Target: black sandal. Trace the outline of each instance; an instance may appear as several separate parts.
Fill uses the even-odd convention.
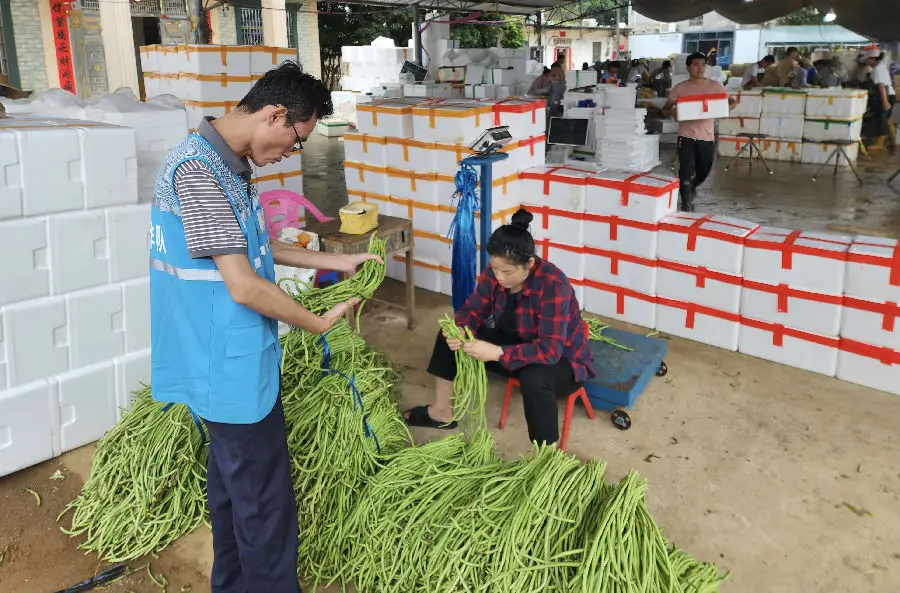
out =
[[[450,430],[457,428],[458,423],[455,420],[448,423],[442,423],[431,418],[428,412],[428,406],[423,405],[415,407],[407,411],[408,415],[405,419],[408,426],[422,427],[427,428]]]

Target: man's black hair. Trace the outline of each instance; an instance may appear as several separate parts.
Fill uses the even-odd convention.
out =
[[[686,66],[689,68],[695,60],[701,60],[705,63],[707,60],[707,56],[700,52],[695,52],[691,54],[686,58]]]
[[[792,46],[786,49],[786,55],[788,55],[793,52],[798,52],[799,54],[799,51],[797,47]]]
[[[320,80],[305,72],[297,62],[285,61],[278,67],[265,73],[253,86],[240,102],[238,108],[247,113],[255,113],[268,106],[280,105],[286,108],[288,124],[292,123],[307,122],[314,117],[323,118],[331,116],[334,110],[330,93]]]
[[[767,55],[760,61],[766,63],[773,64],[777,61],[774,55]]]

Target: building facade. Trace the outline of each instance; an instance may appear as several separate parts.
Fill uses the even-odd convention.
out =
[[[585,62],[592,66],[595,62],[613,59],[628,48],[628,39],[623,30],[618,36],[619,42],[619,51],[616,50],[617,33],[615,28],[601,27],[591,24],[578,27],[563,27],[551,26],[541,27],[540,37],[533,26],[526,27],[526,31],[532,52],[532,57],[548,66],[559,60],[566,70],[580,69]],[[538,48],[542,49],[543,59],[537,58]]]
[[[144,45],[197,43],[200,14],[200,0],[150,0],[111,2],[96,0],[77,0],[67,3],[56,0],[6,0],[0,3],[0,80],[21,89],[38,93],[48,88],[66,88],[85,98],[127,86],[140,96],[143,86],[137,47]],[[205,15],[212,31],[211,43],[226,44],[264,45],[297,48],[300,61],[310,73],[319,76],[321,70],[316,5],[314,0],[236,0],[224,4]]]

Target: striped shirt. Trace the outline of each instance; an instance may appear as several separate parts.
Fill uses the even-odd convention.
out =
[[[180,203],[187,247],[190,257],[199,258],[230,254],[247,254],[247,243],[237,218],[224,191],[209,166],[203,161],[191,160],[179,165],[174,174],[174,187]],[[245,189],[250,188],[251,170],[247,159],[238,157],[211,125],[212,118],[205,118],[198,127],[197,133],[205,139],[228,165],[230,169],[244,180]]]

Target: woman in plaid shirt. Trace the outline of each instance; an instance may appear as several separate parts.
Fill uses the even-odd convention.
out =
[[[410,426],[449,429],[455,428],[457,423],[452,421],[451,400],[456,369],[454,352],[459,349],[485,363],[488,371],[519,378],[530,441],[554,443],[559,439],[557,397],[568,395],[594,374],[586,327],[581,318],[579,305],[569,280],[554,264],[536,257],[534,240],[528,230],[533,216],[523,208],[512,216],[511,223],[497,229],[486,244],[491,266],[482,272],[474,292],[455,316],[458,326],[472,329],[478,339],[467,343],[448,338],[443,332],[438,333],[428,372],[436,377],[435,399],[431,405],[415,407],[404,414]]]

